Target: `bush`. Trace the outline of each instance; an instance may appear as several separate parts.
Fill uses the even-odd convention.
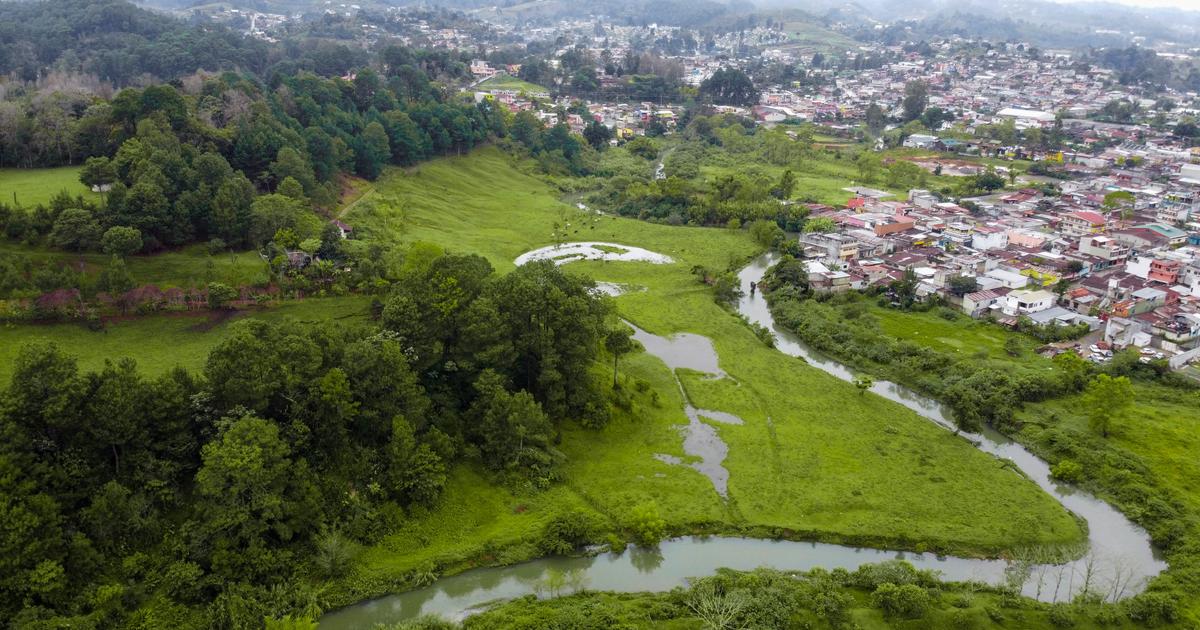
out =
[[[1130,599],[1125,602],[1127,614],[1134,621],[1153,627],[1175,622],[1179,619],[1178,602],[1175,596],[1167,593],[1155,592],[1146,592]]]
[[[1052,604],[1049,611],[1048,619],[1053,626],[1061,628],[1071,627],[1075,625],[1075,616],[1073,608],[1070,605],[1062,603]]]
[[[539,545],[543,553],[564,555],[572,552],[590,542],[596,529],[595,524],[589,515],[579,509],[567,513],[557,515],[544,526],[541,540]]]
[[[1067,459],[1063,459],[1051,468],[1051,477],[1067,483],[1079,483],[1083,478],[1083,466],[1079,463],[1073,460]]]
[[[640,546],[654,547],[662,540],[666,531],[666,521],[661,517],[656,502],[647,502],[636,507],[632,510],[627,527],[632,531],[634,538]]]
[[[883,583],[872,593],[872,600],[875,606],[883,610],[886,615],[914,619],[918,619],[925,616],[931,606],[931,598],[927,590],[914,584],[897,585],[890,583]]]

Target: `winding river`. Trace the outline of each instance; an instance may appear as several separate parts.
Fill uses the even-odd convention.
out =
[[[684,537],[663,542],[656,551],[630,547],[623,553],[604,553],[588,557],[551,557],[511,566],[476,569],[438,580],[428,587],[366,601],[325,615],[320,621],[321,630],[341,630],[397,622],[430,613],[460,619],[488,602],[542,592],[548,574],[569,572],[588,589],[626,592],[668,590],[684,583],[690,577],[710,574],[722,567],[744,570],[765,566],[786,570],[805,570],[817,567],[850,569],[899,557],[919,568],[940,571],[944,579],[955,581],[975,580],[1001,584],[1012,566],[1006,561],[972,559],[815,543],[724,537]],[[1065,564],[1030,564],[1023,586],[1023,594],[1045,601],[1066,601],[1086,587],[1114,601],[1141,591],[1147,581],[1167,567],[1144,531],[1111,506],[1087,493],[1051,480],[1049,465],[1020,445],[991,430],[965,436],[982,451],[1010,461],[1040,487],[1088,523],[1088,550],[1082,558]],[[796,337],[776,325],[761,293],[751,293],[750,284],[759,282],[775,258],[769,253],[755,260],[738,274],[744,294],[737,309],[749,320],[773,331],[777,349],[845,381],[855,378],[849,367],[811,350]],[[673,367],[692,367],[721,378],[710,340],[697,335],[680,335],[667,339],[639,330],[636,336],[649,352]],[[951,425],[940,403],[895,383],[877,380],[870,391],[907,407],[923,417],[950,429]],[[695,409],[687,403],[690,424],[682,430],[685,441],[693,434],[705,436],[707,453],[721,456],[711,462],[700,452],[703,465],[711,463],[719,469],[725,446],[705,419],[720,421],[719,413]],[[700,470],[722,491],[724,479],[710,468]]]

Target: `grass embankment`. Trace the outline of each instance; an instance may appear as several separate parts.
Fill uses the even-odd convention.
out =
[[[6,168],[0,169],[0,203],[16,203],[24,207],[30,207],[42,203],[47,203],[54,197],[64,190],[73,197],[79,195],[89,199],[98,199],[100,195],[93,192],[78,180],[80,167],[76,166],[36,169],[26,169]]]
[[[626,382],[646,381],[650,389],[636,396],[632,413],[619,413],[603,431],[566,428],[560,447],[568,456],[563,483],[542,494],[487,487],[475,472],[457,470],[441,504],[364,553],[352,578],[333,596],[340,601],[381,592],[400,583],[401,575],[431,562],[443,570],[533,557],[541,524],[562,511],[583,506],[615,528],[634,505],[654,500],[674,532],[703,531],[741,532],[914,548],[926,547],[964,554],[987,554],[1022,546],[1079,541],[1083,537],[1075,521],[1051,498],[1000,463],[898,405],[874,396],[860,396],[854,387],[762,345],[744,324],[714,304],[707,288],[694,281],[692,265],[721,269],[747,259],[756,249],[744,232],[667,226],[584,213],[559,202],[546,184],[517,170],[507,156],[489,148],[466,157],[437,160],[410,172],[390,171],[371,196],[346,215],[363,237],[398,242],[430,241],[456,252],[482,254],[501,272],[512,269],[516,255],[560,240],[599,240],[642,247],[674,257],[675,264],[577,262],[568,270],[642,289],[616,299],[620,314],[657,335],[691,332],[712,338],[731,380],[706,381],[685,377],[686,386],[698,405],[741,415],[745,425],[717,427],[729,447],[730,501],[722,501],[706,478],[690,469],[655,461],[655,452],[683,456],[678,427],[686,423],[681,396],[664,364],[640,352],[621,361]]]

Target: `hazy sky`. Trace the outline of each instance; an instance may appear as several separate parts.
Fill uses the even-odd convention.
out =
[[[1200,12],[1200,0],[1108,0],[1116,3],[1134,6],[1153,7],[1171,7],[1195,10]],[[1073,1],[1071,0],[1057,0],[1060,1]]]

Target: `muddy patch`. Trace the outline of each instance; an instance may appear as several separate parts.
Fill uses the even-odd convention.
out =
[[[626,262],[648,262],[654,264],[669,264],[675,262],[672,258],[643,248],[606,242],[575,242],[544,247],[521,255],[513,262],[518,266],[537,260],[551,260],[557,265],[583,260],[596,260]]]

